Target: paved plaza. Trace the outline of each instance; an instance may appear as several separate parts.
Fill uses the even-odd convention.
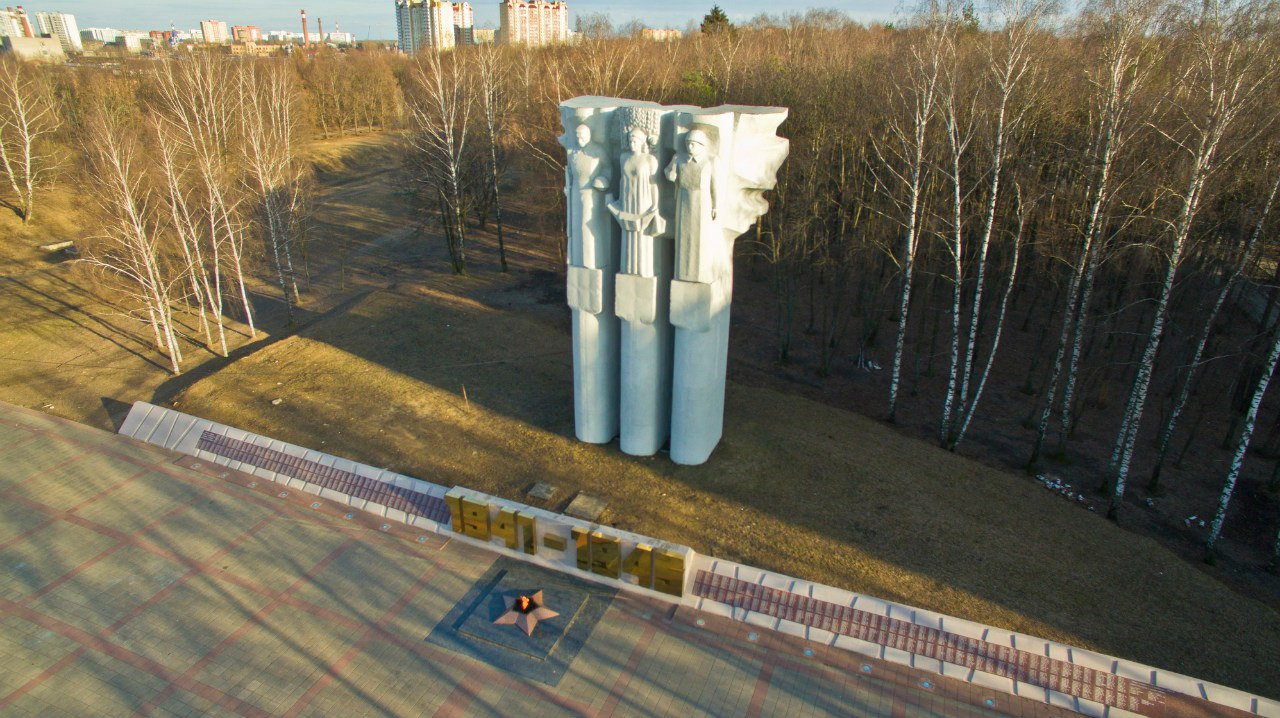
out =
[[[1061,709],[694,611],[582,583],[567,575],[539,577],[532,568],[444,536],[428,534],[260,479],[36,412],[0,404],[0,716],[239,715],[247,716],[478,715],[1050,716],[1075,715]],[[500,587],[541,581],[567,612],[563,637],[526,647],[489,632],[485,611]]]

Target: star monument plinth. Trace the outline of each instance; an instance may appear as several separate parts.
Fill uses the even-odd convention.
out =
[[[529,595],[510,596],[505,598],[507,611],[493,621],[495,625],[513,625],[531,636],[538,621],[554,618],[561,615],[543,605],[544,598],[542,589]]]

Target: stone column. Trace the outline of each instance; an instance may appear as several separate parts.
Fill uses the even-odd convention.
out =
[[[678,267],[671,288],[671,320],[675,328],[672,419],[670,457],[676,463],[694,465],[706,462],[723,434],[724,405],[730,310],[733,285],[733,243],[769,208],[761,194],[775,185],[777,170],[789,150],[788,142],[774,134],[788,112],[782,108],[724,106],[678,112],[675,139],[676,155],[666,169],[666,177],[675,184],[675,243]]]
[[[606,198],[616,181],[612,154],[607,150],[611,109],[586,103],[576,106],[571,100],[560,107],[565,133],[559,140],[569,151],[566,162],[567,302],[571,310],[573,352],[575,432],[578,439],[590,443],[607,443],[619,434],[619,339],[618,320],[614,312],[614,277],[618,267],[618,239],[616,227],[607,209]]]
[[[621,230],[621,267],[616,279],[616,315],[622,320],[621,338],[620,447],[625,453],[642,456],[654,455],[666,442],[670,431],[672,330],[668,317],[668,290],[672,272],[672,245],[662,207],[663,186],[661,148],[663,107],[633,102],[614,111],[614,134],[620,141],[618,191],[607,203]]]

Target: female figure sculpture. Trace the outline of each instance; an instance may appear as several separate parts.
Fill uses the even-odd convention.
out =
[[[670,374],[672,329],[667,316],[667,288],[671,271],[670,241],[657,239],[664,234],[665,223],[660,213],[659,178],[662,164],[652,151],[660,137],[662,115],[654,108],[632,106],[619,108],[614,118],[624,147],[619,162],[618,196],[608,204],[622,229],[620,271],[615,278],[615,312],[621,321],[620,342],[621,370],[619,447],[626,453],[648,457],[658,451],[667,439],[670,422]]]
[[[621,273],[654,278],[654,237],[662,234],[663,224],[659,212],[659,192],[658,187],[659,161],[650,151],[650,147],[657,142],[657,117],[650,118],[640,111],[624,113],[622,109],[622,126],[626,148],[620,158],[619,196],[611,200],[608,206],[622,227],[622,246]]]

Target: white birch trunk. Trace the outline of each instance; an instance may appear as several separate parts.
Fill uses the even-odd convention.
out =
[[[1228,507],[1232,497],[1254,430],[1258,413],[1270,380],[1280,358],[1280,329],[1278,329],[1265,365],[1253,392],[1243,425],[1243,429],[1231,461],[1227,477],[1220,495],[1219,501],[1205,546],[1211,555],[1220,536]]]
[[[978,383],[953,439],[947,448],[952,451],[962,441],[973,418],[991,370],[1000,342],[1009,299],[1013,291],[1017,276],[1021,246],[1026,223],[1026,215],[1020,207],[1018,229],[1014,242],[1013,254],[1011,259],[1010,274],[1001,301],[995,324],[994,334],[991,347]]]
[[[1157,455],[1148,489],[1155,490],[1158,486],[1160,475],[1179,418],[1188,400],[1193,383],[1218,316],[1235,284],[1250,262],[1258,245],[1266,219],[1269,215],[1280,186],[1280,173],[1274,180],[1258,220],[1230,275],[1226,278],[1204,323],[1179,391],[1158,441]]]
[[[1168,264],[1162,283],[1153,321],[1126,406],[1126,416],[1113,451],[1115,479],[1108,516],[1114,519],[1124,494],[1136,439],[1141,423],[1156,357],[1163,336],[1168,305],[1175,279],[1197,210],[1206,175],[1207,165],[1205,160],[1197,157],[1169,254]]]
[[[951,19],[939,16],[935,7],[934,14],[926,19],[928,32],[918,37],[911,53],[908,85],[897,89],[909,117],[905,125],[895,122],[890,123],[888,148],[875,143],[874,148],[888,174],[906,191],[907,200],[901,204],[904,216],[902,220],[903,236],[900,263],[902,274],[898,306],[898,319],[890,381],[888,419],[892,424],[896,419],[910,303],[923,197],[929,127],[937,108],[944,57],[951,44],[954,28]]]
[[[24,62],[8,57],[0,57],[0,168],[16,197],[18,213],[26,225],[33,217],[36,190],[40,185],[44,175],[53,170],[54,161],[51,156],[40,154],[38,146],[42,139],[57,130],[62,122],[46,92],[30,74],[39,70],[29,69]]]

